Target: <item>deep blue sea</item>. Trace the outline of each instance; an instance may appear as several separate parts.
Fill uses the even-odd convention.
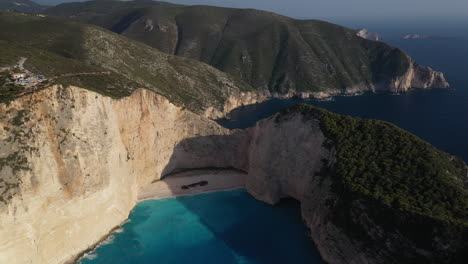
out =
[[[275,206],[269,206],[253,199],[245,190],[225,191],[157,200],[151,200],[139,203],[131,213],[129,222],[125,223],[120,230],[109,237],[103,244],[80,261],[81,264],[212,264],[281,264],[290,263],[299,264],[303,263],[311,264],[322,263],[320,257],[308,235],[308,231],[302,221],[298,202],[291,200],[286,200]]]

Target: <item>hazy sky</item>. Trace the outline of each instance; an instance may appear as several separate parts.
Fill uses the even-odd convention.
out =
[[[298,18],[315,18],[364,17],[368,18],[389,17],[421,17],[436,16],[440,17],[449,16],[468,16],[468,0],[165,0],[169,2],[185,4],[198,4],[224,6],[242,8],[253,8],[272,11],[278,13]],[[35,0],[38,2],[47,2],[51,3],[64,2],[74,2],[69,0]]]
[[[299,18],[328,17],[354,17],[358,16],[373,17],[383,17],[400,16],[405,17],[412,16],[421,17],[437,15],[436,16],[468,15],[468,0],[167,0],[171,2],[185,4],[196,4],[217,5],[244,8],[253,8],[267,10]]]

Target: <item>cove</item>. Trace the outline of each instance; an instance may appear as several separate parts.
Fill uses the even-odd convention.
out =
[[[274,206],[270,206],[255,200],[243,189],[215,192],[189,196],[184,196],[140,202],[131,213],[128,221],[116,232],[110,236],[94,250],[77,262],[81,264],[104,264],[111,263],[140,264],[153,263],[166,264],[191,263],[222,264],[236,263],[240,264],[281,263],[322,263],[321,259],[310,238],[307,229],[302,221],[298,202],[293,200],[285,200]]]

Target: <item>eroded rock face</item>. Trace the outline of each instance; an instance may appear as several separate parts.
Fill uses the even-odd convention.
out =
[[[417,64],[409,57],[410,66],[406,73],[402,76],[393,81],[390,85],[390,92],[402,92],[407,91],[412,88],[426,89],[431,88],[449,88],[450,86],[442,72],[436,71],[429,67],[422,66]]]
[[[315,184],[321,169],[325,164],[328,165],[333,161],[334,151],[325,147],[326,138],[324,136],[319,127],[318,121],[314,120],[305,121],[301,115],[291,116],[286,118],[276,115],[267,119],[259,121],[255,127],[251,129],[252,138],[249,150],[249,176],[246,180],[247,189],[258,199],[273,204],[278,202],[281,198],[292,197],[298,200],[303,200]],[[305,159],[297,159],[302,156]]]
[[[382,36],[381,38],[380,34],[374,32],[370,32],[366,29],[358,29],[356,35],[365,39],[376,41],[383,41]]]
[[[291,197],[301,202],[301,209],[303,217],[311,232],[311,236],[324,259],[330,263],[370,263],[368,256],[360,252],[356,244],[352,241],[333,223],[329,220],[332,214],[329,203],[337,199],[337,195],[332,190],[332,179],[323,177],[323,169],[335,164],[335,149],[329,144],[328,140],[321,131],[317,120],[308,119],[301,115],[289,115],[283,116],[278,114],[258,122],[254,128],[250,129],[251,136],[249,152],[249,167],[246,179],[246,188],[255,198],[270,204],[275,204],[283,198]]]
[[[249,129],[250,136],[248,164],[248,174],[244,181],[247,189],[256,199],[275,205],[281,198],[290,197],[300,201],[303,218],[310,230],[311,236],[324,260],[328,263],[443,263],[465,263],[467,228],[461,225],[452,224],[429,217],[391,207],[359,193],[347,190],[339,175],[333,174],[333,167],[336,163],[335,143],[326,138],[321,130],[318,120],[311,116],[300,112],[280,113],[258,122],[254,128]]]
[[[0,210],[0,263],[64,263],[97,242],[112,229],[124,221],[135,204],[139,187],[160,178],[171,158],[175,147],[186,138],[210,135],[223,135],[229,133],[213,122],[169,103],[165,98],[147,90],[138,90],[130,97],[116,100],[79,88],[64,88],[56,86],[16,100],[9,105],[0,105]]]

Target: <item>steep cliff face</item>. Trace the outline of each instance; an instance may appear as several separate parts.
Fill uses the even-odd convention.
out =
[[[467,211],[454,208],[466,206],[468,193],[464,184],[467,180],[467,167],[463,162],[434,148],[410,134],[384,122],[359,120],[348,117],[343,117],[307,107],[299,108],[288,113],[281,113],[259,122],[250,131],[249,157],[246,181],[246,188],[257,199],[273,204],[285,197],[293,197],[301,202],[302,215],[311,232],[311,236],[325,261],[332,263],[462,263],[466,260],[468,230],[466,220]],[[444,198],[457,205],[444,207]],[[432,200],[429,204],[422,202]],[[370,155],[371,159],[365,160]]]
[[[330,220],[332,212],[330,204],[338,198],[337,194],[332,191],[332,179],[324,177],[324,168],[335,165],[336,159],[336,150],[327,146],[327,140],[320,128],[318,120],[306,119],[301,115],[282,116],[277,115],[256,123],[256,127],[251,129],[251,144],[249,150],[249,173],[246,179],[246,188],[255,198],[270,204],[275,204],[283,198],[291,197],[301,202],[302,214],[305,221],[311,232],[311,236],[319,250],[323,259],[330,263],[375,263],[359,249],[353,241],[348,237]]]
[[[173,105],[164,98],[148,90],[138,90],[128,97],[117,100],[76,87],[66,88],[56,86],[16,100],[7,105],[0,104],[0,211],[0,263],[64,263],[98,241],[112,229],[124,221],[135,204],[139,187],[160,178],[174,151],[174,147],[185,138],[200,136],[224,134],[228,133],[213,122]]]
[[[405,74],[395,79],[389,84],[384,84],[377,87],[377,90],[383,90],[390,89],[391,92],[403,92],[407,91],[412,88],[416,88],[425,89],[437,87],[438,88],[449,88],[450,86],[442,72],[435,71],[429,67],[422,66],[417,64],[414,60],[409,57],[410,65],[408,69]]]

